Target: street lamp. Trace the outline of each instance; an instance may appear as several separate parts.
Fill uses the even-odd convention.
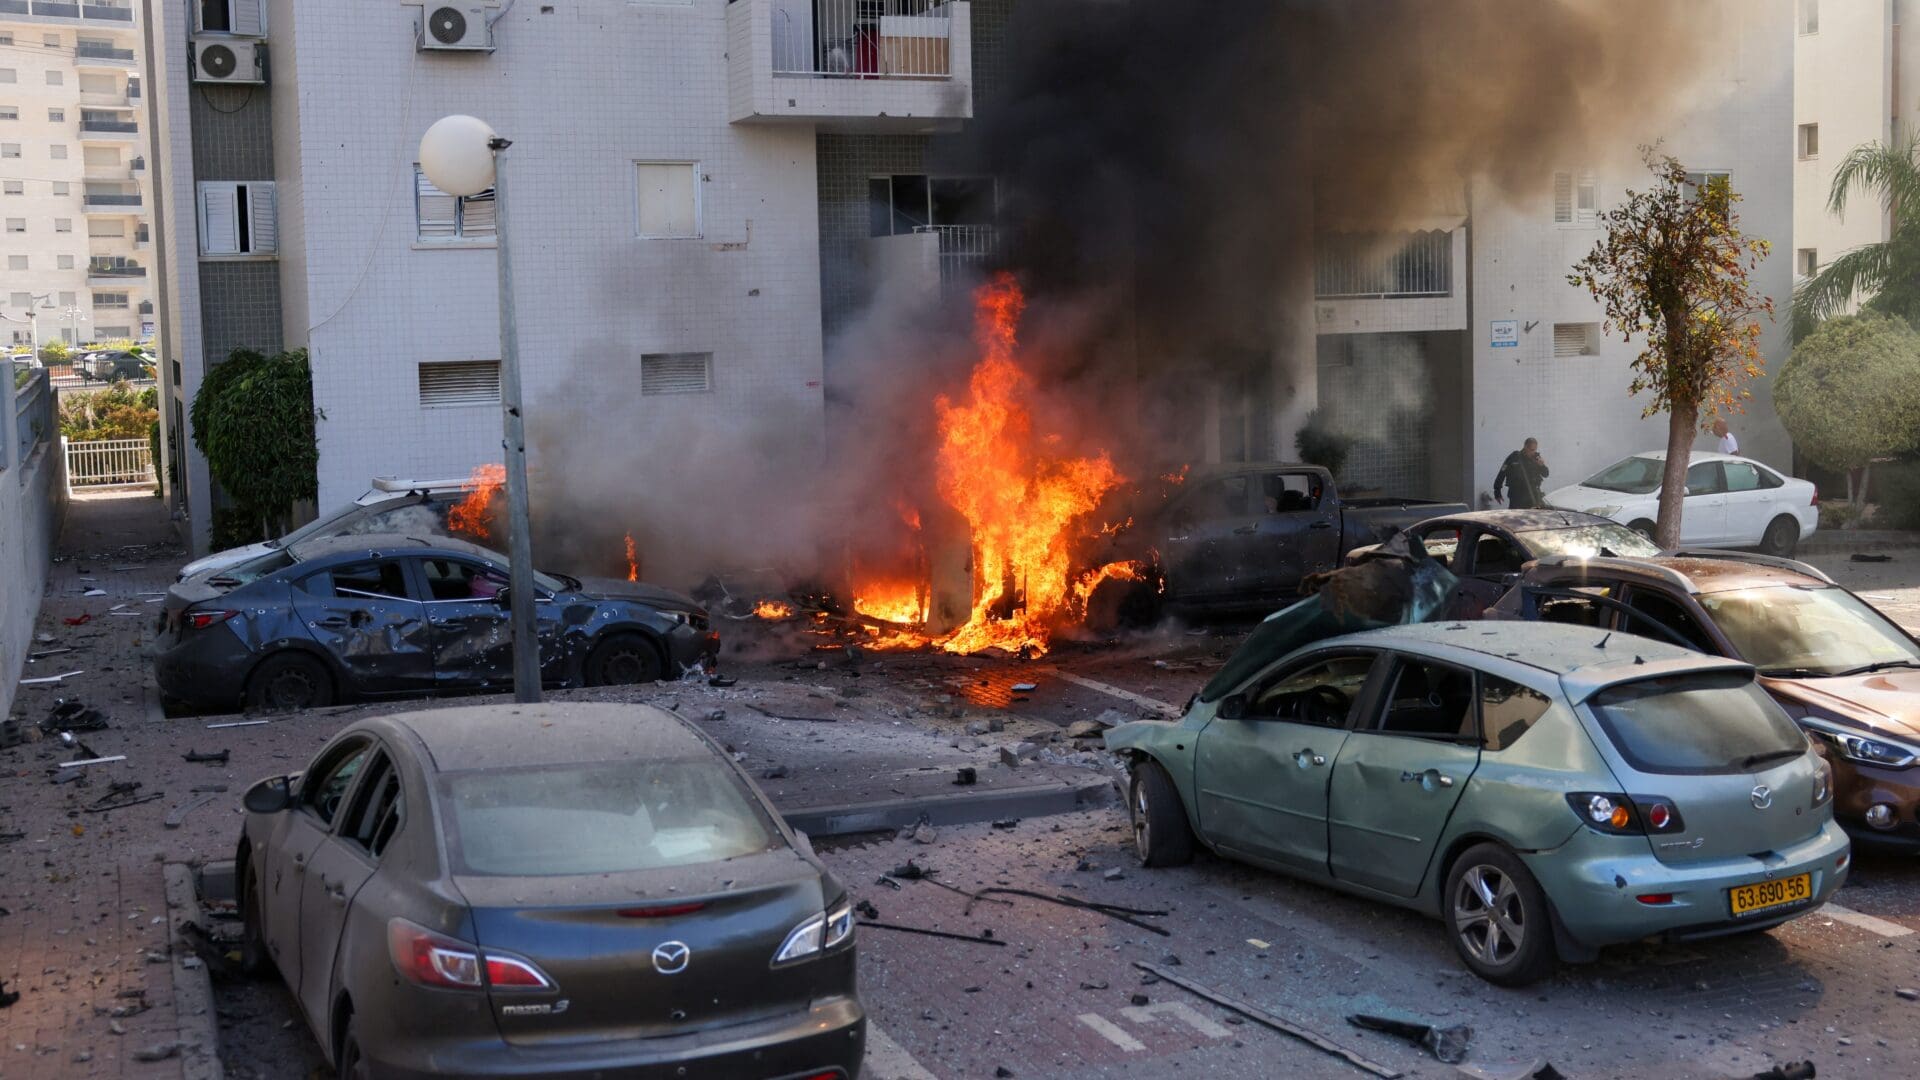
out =
[[[508,231],[508,206],[500,165],[511,142],[497,135],[485,122],[472,116],[452,115],[433,123],[420,140],[419,159],[421,169],[436,188],[455,197],[471,197],[491,188],[494,193],[501,345],[501,385],[506,481],[509,509],[509,588],[515,697],[521,703],[541,701],[540,666],[536,616],[537,595],[531,546],[523,409]]]

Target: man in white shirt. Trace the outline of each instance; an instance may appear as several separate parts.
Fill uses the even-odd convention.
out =
[[[1712,432],[1719,438],[1718,447],[1719,452],[1724,454],[1735,455],[1739,454],[1739,445],[1737,439],[1731,432],[1728,423],[1723,419],[1716,419],[1712,427]]]

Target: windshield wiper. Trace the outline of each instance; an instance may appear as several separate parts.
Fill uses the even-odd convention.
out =
[[[1738,764],[1743,768],[1749,768],[1765,762],[1795,757],[1805,752],[1803,748],[1790,748],[1773,751],[1753,754],[1742,759]]]
[[[1903,659],[1878,662],[1860,667],[1839,672],[1835,677],[1843,677],[1871,673],[1897,667],[1907,667],[1920,668],[1920,660],[1910,659]]]
[[[1776,667],[1759,669],[1759,674],[1766,677],[1780,678],[1831,677],[1831,673],[1806,667]]]

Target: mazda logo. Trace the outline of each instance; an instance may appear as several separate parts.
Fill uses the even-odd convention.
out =
[[[1764,810],[1771,806],[1773,797],[1771,789],[1768,785],[1762,784],[1755,787],[1751,793],[1751,800],[1754,808]]]
[[[684,943],[677,941],[670,941],[654,948],[652,952],[652,962],[655,970],[664,975],[675,975],[685,970],[690,960],[690,948]]]

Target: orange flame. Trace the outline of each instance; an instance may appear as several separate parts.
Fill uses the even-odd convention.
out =
[[[855,611],[871,618],[893,623],[917,626],[925,622],[927,614],[927,590],[925,586],[912,580],[895,580],[864,581],[858,587],[853,606]]]
[[[478,466],[472,473],[468,483],[469,491],[462,500],[448,510],[448,527],[455,535],[462,534],[483,541],[491,539],[492,502],[505,483],[505,466],[496,462]]]
[[[624,547],[627,566],[627,581],[632,582],[639,582],[639,567],[636,544],[630,532],[624,536]]]
[[[936,644],[951,652],[971,653],[995,646],[1044,654],[1053,625],[1077,615],[1071,568],[1073,524],[1095,509],[1104,495],[1123,480],[1108,457],[1058,457],[1051,451],[1059,436],[1035,436],[1025,401],[1033,395],[1032,380],[1016,361],[1017,326],[1026,301],[1012,275],[1004,272],[976,290],[976,336],[984,354],[972,372],[967,398],[957,403],[943,395],[935,402],[942,442],[938,455],[938,479],[941,496],[969,522],[973,546],[973,601],[969,620]],[[1010,610],[1008,601],[1025,601]]]
[[[1191,465],[1182,465],[1178,471],[1162,475],[1161,480],[1171,485],[1181,485],[1187,480]]]
[[[1144,580],[1145,572],[1140,563],[1129,561],[1111,563],[1088,572],[1075,582],[1073,589],[1080,613],[1084,614],[1088,603],[1096,589],[1107,580],[1132,581]]]
[[[795,610],[792,605],[783,601],[767,600],[760,600],[753,609],[753,615],[759,618],[773,620],[790,618]]]

